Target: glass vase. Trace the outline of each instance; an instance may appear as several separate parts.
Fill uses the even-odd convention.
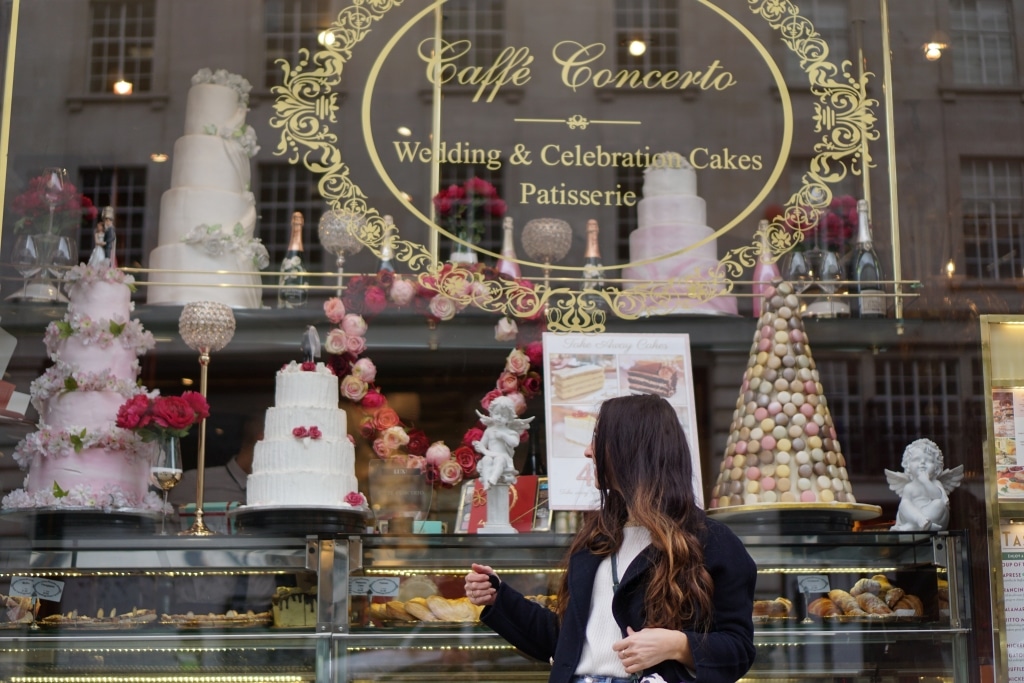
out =
[[[169,491],[181,481],[183,474],[181,445],[179,436],[163,435],[156,442],[157,449],[151,469],[151,476],[157,487],[161,489],[163,496],[163,503],[161,511],[161,535],[166,535],[166,523],[168,512],[168,504],[167,500]]]
[[[452,263],[473,264],[478,263],[477,253],[469,243],[474,242],[469,235],[461,233],[457,236],[464,242],[453,242],[452,250],[449,259]]]

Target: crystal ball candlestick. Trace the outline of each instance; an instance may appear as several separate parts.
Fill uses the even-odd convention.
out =
[[[205,399],[207,395],[207,370],[211,352],[218,351],[224,348],[234,336],[236,324],[232,309],[224,304],[213,302],[193,302],[185,305],[179,319],[179,334],[186,345],[200,353],[200,393]],[[215,534],[203,522],[203,498],[204,492],[206,419],[199,423],[196,508],[195,522],[189,529],[180,533],[184,535],[209,536]]]
[[[572,230],[570,224],[564,220],[552,218],[539,218],[528,221],[524,226],[521,238],[525,252],[533,260],[545,264],[544,273],[545,286],[549,285],[550,270],[548,266],[563,259],[570,249],[572,241]]]
[[[362,215],[355,212],[339,209],[335,209],[324,213],[320,219],[318,227],[318,237],[323,247],[336,256],[338,297],[342,295],[343,269],[346,255],[355,254],[362,250],[365,245],[356,237],[362,230],[365,224],[365,219]]]

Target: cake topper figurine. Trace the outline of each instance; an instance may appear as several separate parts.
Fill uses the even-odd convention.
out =
[[[309,325],[303,335],[301,345],[304,362],[313,362],[320,357],[321,344],[319,335],[317,330],[314,325]]]
[[[513,484],[517,473],[514,467],[512,455],[516,446],[520,443],[522,434],[529,428],[529,423],[535,418],[517,418],[515,410],[515,405],[511,399],[505,396],[501,396],[492,400],[489,407],[490,416],[486,416],[477,411],[481,421],[486,427],[481,439],[473,441],[472,446],[483,455],[478,465],[484,491],[497,484]]]
[[[943,453],[934,442],[928,439],[919,439],[906,446],[902,460],[903,474],[885,469],[885,475],[890,487],[901,499],[895,524],[891,527],[891,531],[936,531],[946,529],[949,519],[949,494],[959,486],[963,478],[963,464],[951,469],[944,469]]]
[[[112,206],[107,206],[102,211],[100,219],[94,230],[94,248],[88,263],[95,265],[101,259],[109,259],[111,267],[117,267],[116,260],[116,234],[114,224],[114,210]]]

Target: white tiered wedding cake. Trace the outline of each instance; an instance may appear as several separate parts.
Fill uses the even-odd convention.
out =
[[[262,306],[261,276],[231,273],[258,271],[269,265],[266,249],[254,235],[256,223],[255,201],[250,186],[250,159],[259,149],[253,129],[245,123],[250,85],[246,79],[222,70],[201,69],[193,78],[186,105],[185,134],[177,140],[173,150],[171,188],[164,193],[161,201],[158,246],[150,253],[149,268],[166,271],[151,273],[146,302],[153,304],[183,304],[195,301],[214,301],[236,308],[256,308]],[[232,271],[229,275],[215,271]]]
[[[644,309],[647,314],[692,313],[716,313],[737,314],[737,301],[733,296],[718,296],[705,302],[689,297],[685,280],[702,280],[718,264],[717,245],[713,238],[714,230],[707,226],[706,201],[697,194],[696,171],[683,155],[671,152],[654,155],[654,161],[644,172],[643,198],[637,204],[638,228],[630,234],[630,262],[634,263],[651,259],[657,260],[623,269],[623,278],[644,283],[657,283],[679,280],[660,289],[666,295],[653,298]],[[692,245],[697,245],[678,255],[664,257]],[[626,283],[626,290],[640,285]]]

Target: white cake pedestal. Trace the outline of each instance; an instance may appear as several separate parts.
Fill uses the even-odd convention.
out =
[[[511,484],[515,482],[514,474],[509,482],[507,477],[503,476],[499,482],[490,486],[487,492],[486,522],[478,529],[477,534],[515,534],[519,532],[509,523],[509,489]]]

